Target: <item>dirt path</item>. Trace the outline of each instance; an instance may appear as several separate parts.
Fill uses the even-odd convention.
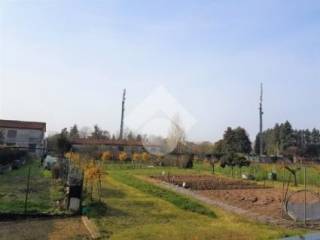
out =
[[[201,194],[198,192],[187,189],[174,185],[164,182],[152,179],[149,179],[151,182],[167,189],[172,190],[178,193],[192,197],[206,204],[221,208],[229,212],[246,217],[248,219],[262,223],[274,225],[279,225],[292,228],[303,227],[305,225],[294,222],[290,220],[282,219],[269,216],[262,215],[236,206],[231,205],[221,200],[217,199],[213,199]],[[315,229],[319,230],[320,228],[319,224],[310,224],[307,228]]]
[[[5,222],[0,222],[0,240],[43,240],[85,240],[90,239],[89,234],[86,228],[83,224],[80,217],[75,218],[55,219],[39,219],[25,220]]]

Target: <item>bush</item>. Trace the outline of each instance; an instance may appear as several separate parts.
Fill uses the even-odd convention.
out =
[[[158,164],[162,166],[175,166],[181,168],[192,168],[193,166],[193,155],[187,154],[179,154],[181,155],[174,154],[170,154],[165,156],[160,159]]]
[[[53,180],[54,179],[59,179],[60,177],[61,172],[61,168],[59,164],[57,163],[55,163],[51,170]]]
[[[106,161],[113,159],[112,158],[112,153],[110,151],[106,151],[102,153],[101,156],[101,160]]]
[[[14,162],[15,161],[19,159],[20,160],[24,159],[26,158],[28,154],[27,151],[23,150],[11,149],[1,149],[0,152],[0,165],[2,165],[13,164]]]
[[[128,154],[126,152],[122,151],[123,152],[120,152],[118,157],[121,162],[123,162],[127,160],[128,160]]]

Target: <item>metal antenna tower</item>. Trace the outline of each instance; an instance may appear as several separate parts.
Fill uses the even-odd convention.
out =
[[[262,134],[263,130],[263,113],[264,115],[263,108],[263,85],[261,82],[260,89],[260,96],[259,113],[260,122],[259,131],[259,153],[260,161],[263,154],[263,138]]]
[[[125,107],[126,93],[126,89],[123,90],[122,106],[121,119],[120,132],[119,139],[121,140],[123,139],[123,135],[124,121],[124,115]]]

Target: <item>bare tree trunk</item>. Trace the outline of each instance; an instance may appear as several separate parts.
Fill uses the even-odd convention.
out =
[[[289,168],[291,167],[285,166],[285,170],[286,169],[293,175],[294,179],[294,186],[297,186],[298,185],[297,180],[297,171],[301,170],[299,169],[301,168],[293,169]]]

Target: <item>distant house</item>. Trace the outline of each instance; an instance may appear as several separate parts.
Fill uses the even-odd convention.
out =
[[[44,137],[46,130],[46,123],[40,122],[17,121],[15,120],[0,120],[0,142],[2,145],[15,147],[28,150],[30,152],[39,154],[43,153],[45,146]]]
[[[160,152],[160,146],[154,145],[148,144],[150,145],[144,144],[140,141],[115,140],[93,139],[75,139],[71,142],[74,149],[75,150],[79,150],[84,149],[87,147],[94,146],[98,148],[99,150],[104,151],[110,151],[114,154],[116,154],[121,151],[122,151],[126,152],[129,156],[133,153],[140,153],[146,151],[153,153],[157,153]]]

